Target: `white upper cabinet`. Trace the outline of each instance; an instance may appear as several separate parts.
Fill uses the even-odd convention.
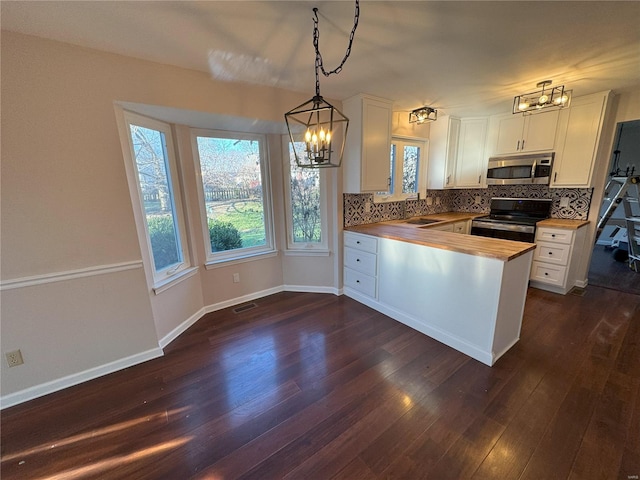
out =
[[[453,187],[454,183],[455,169],[455,162],[457,155],[458,144],[461,122],[459,118],[453,117],[446,115],[441,115],[437,121],[431,123],[430,127],[429,146],[429,158],[427,184],[429,189],[440,189]]]
[[[387,191],[389,187],[390,171],[390,157],[393,101],[367,95],[361,94],[343,101],[343,112],[349,120],[349,124],[343,161],[344,193],[353,193]]]
[[[487,166],[487,158],[485,155],[485,149],[487,129],[487,118],[470,118],[468,119],[462,119],[458,144],[458,152],[456,160],[455,177],[455,187],[462,188],[477,188],[482,186],[482,177],[486,174]]]
[[[604,117],[610,98],[610,91],[574,98],[569,108],[561,110],[558,127],[558,140],[550,187],[563,188],[588,188],[592,186],[593,171],[600,140]]]
[[[490,134],[491,138],[489,152],[490,156],[548,151],[554,150],[559,115],[559,110],[529,115],[513,114],[491,116]]]
[[[455,188],[477,188],[482,186],[482,182],[487,166],[487,159],[485,152],[487,125],[487,118],[468,118],[462,119],[444,115],[430,125],[428,188],[432,189]]]

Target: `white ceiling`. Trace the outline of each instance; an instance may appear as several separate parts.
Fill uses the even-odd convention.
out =
[[[361,92],[392,99],[397,110],[408,110],[428,104],[448,113],[473,114],[510,110],[514,95],[535,90],[538,82],[549,78],[581,95],[608,89],[619,91],[640,85],[640,1],[541,2],[427,1],[360,1],[360,20],[350,58],[339,75],[320,78],[322,96],[340,100]],[[335,68],[344,55],[353,21],[354,1],[156,1],[1,1],[1,28],[210,73],[208,58],[213,50],[235,58],[233,77],[238,81],[268,84],[303,92],[314,93],[314,64],[312,7],[320,8],[320,46],[327,69]]]

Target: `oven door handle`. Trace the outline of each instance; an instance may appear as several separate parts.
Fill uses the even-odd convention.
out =
[[[492,222],[472,221],[472,227],[497,230],[508,231],[520,232],[525,233],[531,233],[535,232],[535,227],[528,225],[508,224],[504,224]]]

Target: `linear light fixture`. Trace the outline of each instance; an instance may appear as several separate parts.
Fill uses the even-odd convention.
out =
[[[560,86],[550,87],[552,80],[545,80],[536,85],[540,90],[514,97],[513,109],[512,114],[529,114],[552,108],[562,108],[570,105],[572,90],[565,90],[564,85]]]
[[[424,123],[428,121],[433,121],[437,120],[437,110],[429,106],[425,106],[414,110],[409,113],[409,123],[416,123],[420,124]]]

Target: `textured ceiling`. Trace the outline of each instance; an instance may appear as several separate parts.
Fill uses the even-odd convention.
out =
[[[361,92],[392,99],[397,110],[408,110],[429,104],[447,113],[474,114],[509,110],[514,95],[535,90],[535,83],[549,78],[581,95],[608,89],[623,90],[640,84],[640,2],[545,2],[363,1],[352,53],[341,74],[320,78],[322,95],[340,100]],[[1,1],[1,28],[210,73],[209,56],[233,60],[230,75],[235,81],[266,84],[312,94],[314,90],[314,64],[312,7],[319,7],[321,49],[327,68],[335,68],[344,54],[353,20],[354,1],[270,1],[256,2],[234,1],[160,1],[156,2],[90,1],[42,1]]]

